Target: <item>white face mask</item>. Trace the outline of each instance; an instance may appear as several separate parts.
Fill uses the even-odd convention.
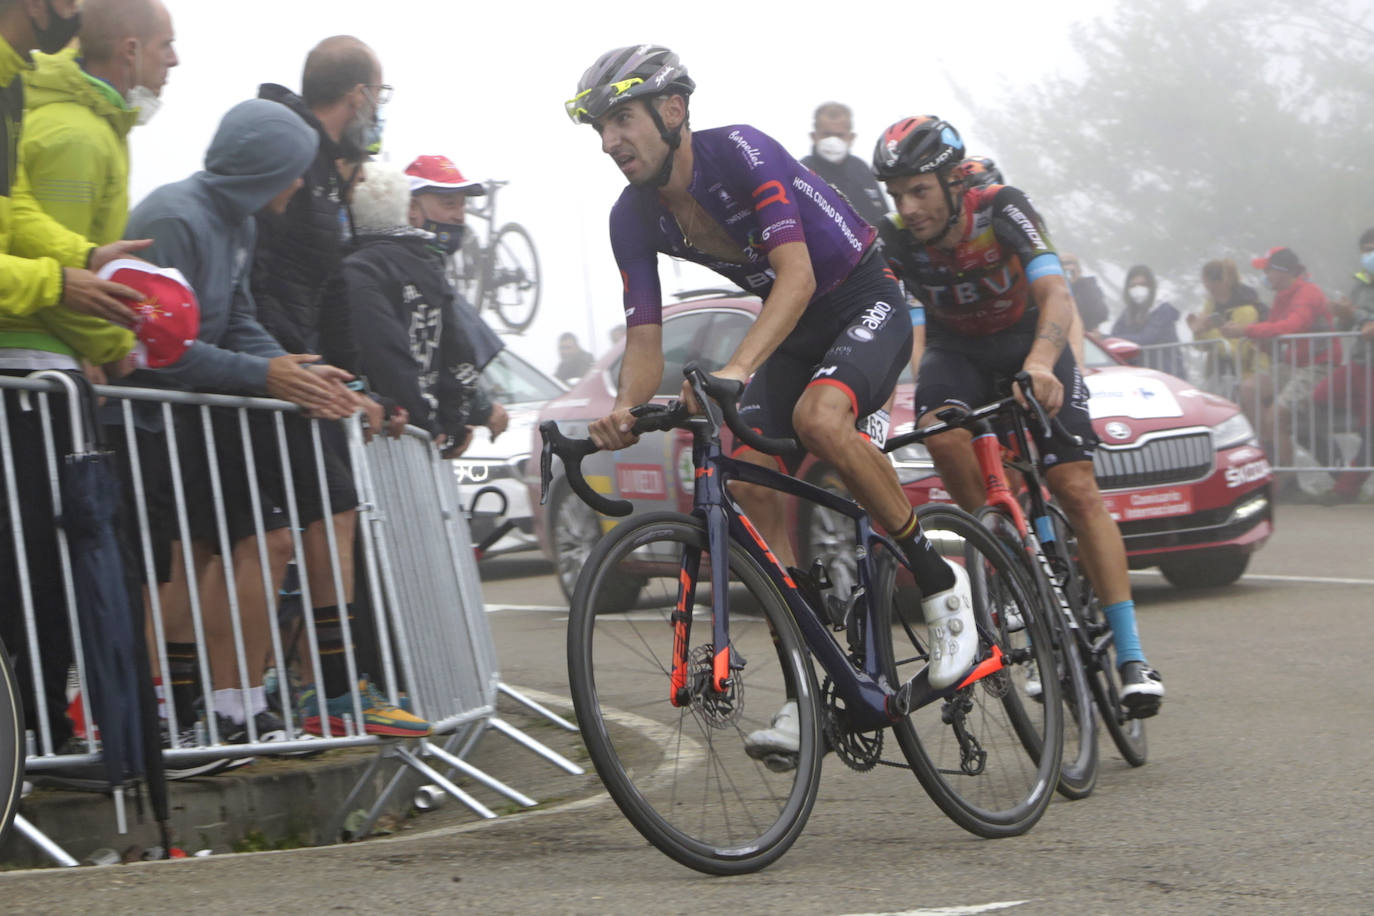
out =
[[[162,102],[159,96],[147,87],[136,85],[129,90],[125,97],[126,103],[130,109],[138,109],[136,124],[140,126],[147,124],[160,109]]]
[[[136,124],[140,126],[147,124],[160,109],[162,102],[157,93],[139,83],[141,78],[142,48],[141,43],[138,50],[138,64],[135,68],[135,84],[125,95],[125,102],[129,108],[138,110]]]
[[[848,156],[849,146],[841,137],[831,136],[819,140],[815,145],[816,153],[826,161],[836,164],[843,161]]]
[[[1133,286],[1128,288],[1127,295],[1136,306],[1142,305],[1149,299],[1149,288],[1142,286]]]

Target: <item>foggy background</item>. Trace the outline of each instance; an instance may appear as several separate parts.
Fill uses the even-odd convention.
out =
[[[1292,245],[1327,290],[1345,289],[1356,264],[1356,237],[1374,218],[1369,120],[1374,116],[1374,0],[1317,0],[1300,8],[1274,0],[1158,0],[1148,5],[1082,0],[1033,5],[993,0],[973,5],[846,6],[808,3],[763,9],[734,2],[614,5],[446,2],[442,0],[243,0],[233,3],[169,0],[182,65],[171,72],[158,117],[131,133],[132,200],[195,171],[221,114],[269,81],[297,90],[305,54],[320,38],[353,33],[376,49],[395,97],[385,109],[384,159],[403,166],[419,153],[447,154],[469,177],[509,179],[498,204],[499,222],[518,221],[530,229],[540,256],[543,288],[537,321],[525,335],[505,337],[513,349],[552,370],[558,333],[572,331],[598,355],[621,318],[619,280],[607,239],[607,215],[624,182],[590,127],[572,125],[562,110],[581,73],[604,49],[646,41],[666,44],[679,53],[699,86],[691,101],[693,126],[753,123],[800,157],[810,151],[811,112],[822,100],[842,100],[855,112],[855,154],[866,160],[884,126],[907,114],[936,113],[958,126],[972,154],[990,155],[1042,211],[1058,249],[1080,253],[1087,273],[1099,275],[1112,309],[1120,310],[1120,280],[1130,263],[1148,263],[1184,314],[1201,306],[1197,271],[1210,257],[1235,256],[1250,284],[1259,286],[1247,260],[1276,244]],[[665,292],[723,283],[709,271],[661,260]]]

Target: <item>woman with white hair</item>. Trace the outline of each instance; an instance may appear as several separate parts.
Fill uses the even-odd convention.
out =
[[[486,425],[492,405],[476,385],[481,366],[475,364],[474,350],[457,317],[455,294],[445,275],[446,254],[436,243],[436,235],[410,223],[410,182],[403,172],[388,164],[368,163],[363,182],[355,188],[351,211],[355,245],[328,286],[326,295],[347,313],[347,319],[325,334],[325,349],[333,362],[363,378],[391,414],[398,406],[409,414],[409,422],[428,430],[445,450],[444,457],[456,457],[467,447],[473,426]]]

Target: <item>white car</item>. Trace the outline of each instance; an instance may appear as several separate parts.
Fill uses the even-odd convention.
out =
[[[539,547],[533,534],[530,498],[524,482],[525,464],[530,458],[531,435],[539,411],[547,401],[564,393],[567,387],[506,348],[499,352],[482,372],[480,383],[493,401],[503,404],[510,416],[507,430],[493,442],[486,428],[477,428],[468,449],[461,457],[451,460],[462,503],[469,516],[472,541],[479,549],[479,557]],[[495,534],[502,527],[506,528],[505,534]]]

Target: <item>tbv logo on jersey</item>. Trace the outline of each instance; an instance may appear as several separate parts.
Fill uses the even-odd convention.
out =
[[[929,297],[921,297],[933,308],[947,307],[951,305],[966,305],[978,302],[986,292],[995,297],[1005,295],[1014,285],[1015,279],[1007,266],[1003,265],[999,272],[987,274],[976,281],[963,282],[944,286],[921,285]]]
[[[893,310],[887,302],[878,301],[861,315],[857,324],[847,329],[848,336],[857,341],[866,342],[873,340],[875,336],[875,332],[883,326],[891,315]]]

